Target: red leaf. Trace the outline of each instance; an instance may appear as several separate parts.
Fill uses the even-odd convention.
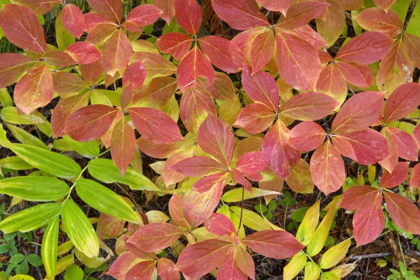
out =
[[[170,154],[169,158],[166,160],[163,171],[162,176],[166,186],[169,186],[178,182],[179,182],[185,178],[186,176],[172,169],[172,166],[181,160],[182,160],[191,156],[189,152],[179,151],[172,154]],[[171,143],[174,144],[176,143]],[[164,153],[166,152],[165,150]]]
[[[333,138],[333,142],[336,147],[340,153],[344,156],[351,158],[357,162],[364,165],[373,164],[384,159],[390,155],[387,140],[379,133],[371,129],[367,129],[369,130],[358,131],[347,134],[343,136],[339,135]]]
[[[32,67],[33,63],[34,63],[33,59],[21,54],[9,53],[0,54],[0,62],[1,60],[0,69],[0,88],[8,86],[18,81],[22,74]]]
[[[175,14],[177,22],[182,29],[193,35],[197,35],[201,25],[202,19],[202,14],[200,6],[195,0],[174,0]]]
[[[213,85],[214,77],[214,71],[212,66],[210,62],[204,54],[195,46],[192,50],[188,52],[180,62],[176,73],[178,78],[177,80],[179,88],[183,91],[187,88],[195,86],[197,78],[200,76],[204,77],[208,79],[209,86]]]
[[[389,12],[389,10],[391,7],[396,1],[397,0],[373,0],[373,1],[377,7],[378,7],[386,12]]]
[[[299,28],[288,31],[289,32],[304,40],[308,43],[313,46],[314,49],[318,50],[328,45],[324,39],[313,29],[309,25],[305,25],[300,27]],[[326,52],[322,51],[320,51],[324,53]]]
[[[136,141],[134,132],[130,125],[122,118],[113,129],[111,143],[111,156],[113,161],[119,168],[121,172],[122,176],[124,176],[125,172],[129,165],[134,155],[136,145]]]
[[[276,56],[276,61],[280,74],[285,81],[295,89],[309,91],[314,90],[321,71],[321,63],[316,50],[308,43],[295,35],[281,32],[276,32],[277,51]],[[311,71],[306,70],[311,68]]]
[[[326,135],[327,135],[324,129],[318,124],[314,122],[302,122],[297,125],[291,130],[289,134],[289,138],[287,144],[293,148],[299,151],[309,151],[313,150],[317,148],[324,143]]]
[[[379,191],[378,189],[364,185],[359,186],[354,186],[346,190],[343,194],[342,199],[340,203],[340,207],[349,210],[357,210],[365,208],[373,202],[371,201],[375,201]]]
[[[272,124],[276,114],[272,111],[273,110],[262,104],[256,103],[255,104],[251,104],[247,106],[240,112],[234,125],[242,127],[248,132],[252,134],[256,134],[264,131]]]
[[[407,83],[402,85],[395,89],[389,97],[385,105],[384,114],[384,120],[386,123],[398,120],[407,116],[417,108],[420,104],[420,95],[418,94],[420,89],[420,84],[416,83]]]
[[[224,171],[223,166],[219,162],[207,157],[201,156],[196,156],[198,157],[187,158],[178,162],[171,167],[175,170],[180,173],[186,176],[195,177],[200,177],[205,176],[219,172]]]
[[[202,122],[206,119],[207,115],[216,115],[215,105],[213,100],[206,92],[199,88],[187,88],[183,93],[180,104],[180,118],[189,132],[197,131]]]
[[[229,170],[229,172],[232,177],[233,181],[239,184],[244,187],[244,189],[248,191],[251,195],[252,193],[252,187],[250,183],[245,177],[238,169],[234,168],[233,168]]]
[[[384,192],[385,199],[388,212],[392,220],[402,229],[410,233],[415,234],[420,234],[420,212],[417,206],[407,199],[398,194]]]
[[[64,68],[77,64],[75,60],[67,53],[63,51],[58,50],[54,50],[47,53],[44,57],[45,62],[50,65],[60,68]]]
[[[190,229],[191,227],[185,217],[183,211],[182,204],[183,196],[177,193],[174,193],[170,199],[169,204],[168,206],[170,215],[173,221],[178,225],[185,228]]]
[[[240,269],[236,263],[235,259],[236,251],[241,247],[237,246],[239,247],[231,247],[223,263],[219,268],[217,272],[217,278],[220,279],[224,279],[247,280],[248,276],[241,270]],[[252,257],[251,260],[253,262]]]
[[[125,34],[122,30],[118,30],[106,41],[102,48],[102,66],[106,74],[113,76],[120,70],[124,69],[128,64],[130,60],[133,51],[131,43]]]
[[[52,77],[53,79],[54,89],[60,96],[65,98],[71,95],[77,94],[79,93],[88,91],[89,89],[88,85],[78,76],[72,73],[61,71],[63,72],[55,72]]]
[[[75,140],[83,142],[94,140],[104,135],[108,130],[119,112],[119,110],[115,108],[103,105],[92,105],[90,106],[84,107],[74,112],[67,117],[64,131],[72,138]]]
[[[206,36],[199,39],[200,46],[205,55],[208,57],[212,64],[225,72],[230,73],[237,73],[242,66],[244,59],[241,50],[237,46],[237,45],[228,40],[221,37],[215,36]]]
[[[253,75],[263,69],[263,67],[267,65],[270,61],[273,56],[275,48],[275,39],[273,31],[269,29],[263,32],[258,34],[252,41],[251,49],[249,54],[252,68],[252,75]]]
[[[28,71],[19,81],[16,85],[14,92],[14,101],[19,110],[29,115],[37,108],[42,107],[46,105],[52,100],[54,91],[53,87],[53,79],[50,71],[47,65],[37,67],[35,66]]]
[[[146,77],[147,72],[146,67],[144,61],[137,61],[135,62],[130,64],[125,70],[122,79],[124,88],[130,84],[132,85],[133,90],[135,90],[141,87]]]
[[[316,19],[316,27],[318,34],[324,38],[328,46],[332,46],[340,36],[346,23],[345,21],[346,19],[345,12],[343,8],[338,1],[331,0],[333,1],[325,1],[331,6],[328,6],[325,18],[320,19]],[[350,2],[346,0],[345,2]]]
[[[90,12],[85,14],[84,13],[85,27],[85,32],[90,33],[94,27],[104,24],[109,25],[111,25],[115,27],[115,29],[119,26],[113,21],[108,20],[103,17],[97,13],[95,12]]]
[[[420,45],[420,38],[416,36],[411,34],[405,33],[403,39],[403,43],[402,45],[406,54],[410,61],[418,68],[420,67],[420,50],[418,46]]]
[[[22,49],[33,52],[43,54],[48,50],[44,34],[44,30],[39,21],[35,13],[27,7],[14,4],[7,4],[2,6],[0,13],[0,26],[4,34],[9,41]]]
[[[370,31],[374,31],[383,33],[393,38],[399,35],[403,27],[403,25],[397,13],[392,10],[385,12],[378,8],[373,7],[368,9],[363,10],[361,13],[354,17],[362,28]]]
[[[88,105],[89,97],[89,93],[78,95],[63,99],[58,103],[54,109],[51,119],[51,125],[53,136],[54,138],[61,137],[65,135],[65,125],[67,117],[73,112]]]
[[[381,207],[382,201],[382,197],[379,192],[376,192],[376,195],[366,204],[364,208],[358,209],[353,218],[353,233],[358,246],[361,246],[370,243],[376,239],[381,234],[384,227],[384,215]]]
[[[340,60],[362,64],[370,64],[378,61],[385,57],[391,49],[393,44],[393,40],[388,36],[384,34],[377,32],[365,32],[353,38],[343,47],[341,49],[336,56],[336,60]]]
[[[236,168],[241,172],[245,174],[253,174],[258,173],[264,170],[267,166],[264,160],[262,152],[258,151],[253,151],[255,152],[249,152],[240,157],[236,165]]]
[[[141,108],[130,108],[129,112],[133,122],[136,128],[142,136],[148,139],[161,143],[170,143],[182,140],[183,138],[176,123],[165,113],[159,110],[152,108],[148,108],[145,107]]]
[[[98,24],[89,31],[89,32],[85,28],[85,32],[87,32],[88,34],[86,38],[86,42],[89,42],[97,46],[103,46],[103,45],[113,34],[117,32],[118,24],[117,26],[114,22],[108,23],[108,22],[104,24]],[[85,18],[85,24],[86,22],[86,16]]]
[[[92,43],[79,41],[72,44],[65,50],[77,63],[81,65],[93,63],[101,58],[101,54],[97,48]]]
[[[281,17],[279,21],[278,27],[283,29],[292,30],[303,26],[309,23],[313,19],[318,17],[326,12],[329,4],[315,1],[311,2],[304,2],[298,3],[290,7],[287,13],[287,17]]]
[[[193,40],[189,35],[183,33],[175,32],[171,32],[162,35],[157,39],[156,44],[159,48],[161,52],[171,54],[176,60],[180,60],[187,54],[191,47]]]
[[[398,162],[392,173],[387,172],[389,171],[384,170],[384,172],[380,182],[381,187],[386,188],[392,188],[397,186],[404,182],[408,175],[409,169],[409,162]]]
[[[224,184],[227,176],[227,172],[223,171],[218,173],[207,176],[199,180],[193,184],[194,189],[201,193],[206,192],[207,192],[213,188]]]
[[[130,269],[125,276],[124,280],[137,279],[145,280],[151,278],[154,272],[156,262],[153,260],[147,260],[136,264],[132,267]]]
[[[83,35],[85,27],[85,22],[84,18],[83,13],[78,7],[72,4],[66,4],[62,12],[62,19],[64,26],[70,34],[79,39]]]
[[[296,95],[289,99],[283,107],[282,106],[281,113],[282,115],[289,118],[304,121],[312,121],[321,119],[329,115],[339,104],[336,100],[329,96],[325,94],[313,92],[305,92]]]
[[[274,112],[278,111],[279,103],[279,90],[277,85],[273,77],[268,73],[261,71],[255,74],[251,75],[251,68],[245,65],[242,74],[242,81],[244,89],[247,94],[254,102],[258,103],[263,104],[269,108]]]
[[[163,110],[165,106],[174,94],[177,88],[176,79],[169,77],[156,77],[147,84],[147,86],[141,88],[139,92],[134,95],[133,104],[146,104],[150,107],[158,108]]]
[[[175,264],[170,260],[166,258],[160,258],[157,265],[157,270],[159,277],[163,280],[178,280],[180,279],[180,275],[179,271],[177,271]]]
[[[387,127],[386,129],[390,134],[393,139],[398,150],[398,153],[399,157],[403,158],[410,161],[417,161],[418,159],[418,152],[419,148],[417,143],[416,141],[411,135],[404,131],[393,127]]]
[[[291,0],[256,0],[257,2],[268,10],[271,11],[278,11],[282,13],[285,17],[289,8]]]
[[[341,62],[336,62],[335,64],[337,68],[340,72],[345,80],[349,83],[355,85],[360,88],[366,88],[374,84],[372,75],[371,70],[368,65],[363,65],[351,63]]]
[[[277,121],[270,129],[265,136],[263,141],[262,148],[262,152],[265,160],[268,166],[273,170],[275,174],[282,178],[287,178],[290,172],[290,167],[299,160],[301,153],[292,148],[287,144],[289,131],[283,122]]]
[[[224,186],[226,179],[225,172],[222,174],[216,174],[205,177],[199,181],[195,183],[193,188],[185,195],[182,202],[183,204],[183,211],[186,218],[188,222],[191,226],[196,227],[205,221],[212,214],[219,203],[221,198]],[[210,182],[205,186],[197,186],[198,182],[206,179],[213,176],[211,184]]]
[[[380,165],[390,172],[393,172],[394,169],[397,164],[399,159],[399,155],[398,148],[392,136],[387,127],[386,127],[381,130],[381,134],[384,136],[388,143],[388,148],[390,152],[390,156],[379,162]]]
[[[231,162],[234,144],[234,136],[229,125],[225,122],[214,116],[209,115],[200,127],[198,131],[198,143],[202,150],[220,162],[224,167],[229,167]]]
[[[255,265],[253,260],[251,256],[244,247],[240,246],[236,246],[235,249],[235,255],[234,257],[236,265],[240,270],[253,280],[255,280]]]
[[[234,1],[224,0],[212,0],[212,5],[214,10],[218,17],[230,25],[233,29],[242,30],[250,29],[254,27],[263,26],[267,26],[269,25],[268,21],[265,17],[259,10],[258,4],[252,0],[238,0]]]
[[[370,125],[374,123],[378,118],[382,110],[384,93],[382,92],[362,92],[353,96],[343,105],[333,121],[331,129],[333,134],[338,134],[343,135],[355,131],[368,129]]]
[[[142,28],[148,25],[150,25],[157,21],[162,13],[156,6],[147,4],[146,4],[135,7],[130,12],[127,16],[125,22],[121,25],[129,31],[134,32],[142,32]]]
[[[293,235],[285,231],[270,230],[266,230],[252,233],[241,241],[255,252],[262,255],[270,258],[281,259],[287,258],[292,256],[304,248],[304,246],[297,241]]]
[[[329,63],[326,67],[322,69],[320,76],[317,82],[316,89],[317,92],[325,93],[334,98],[341,103],[346,99],[348,90],[346,82],[343,77],[341,73],[336,66],[336,63]]]
[[[175,15],[174,1],[172,0],[154,0],[153,3],[163,12],[161,15],[161,16],[166,22],[169,25],[172,19]]]
[[[12,3],[25,6],[29,8],[33,11],[38,15],[40,15],[45,14],[49,12],[59,5],[60,5],[61,2],[57,0],[16,0]]]
[[[413,188],[419,188],[420,186],[420,164],[418,164],[412,169],[412,173],[410,181],[410,187]]]
[[[216,98],[216,99],[225,100],[236,98],[236,94],[235,93],[236,89],[233,84],[232,80],[229,77],[229,76],[223,73],[219,72],[215,72],[215,77],[213,85],[209,88],[209,90],[210,94]]]
[[[310,169],[313,181],[316,186],[326,195],[330,194],[329,193],[337,191],[343,184],[345,180],[345,170],[344,163],[339,152],[336,147],[331,144],[330,141],[326,141],[323,145],[316,149],[311,158],[310,165]]]
[[[309,164],[303,159],[299,159],[297,163],[292,166],[291,172],[287,179],[286,180],[287,184],[294,192],[301,193],[313,193],[314,185],[312,181]]]
[[[140,250],[145,252],[152,253],[158,252],[176,242],[180,236],[185,232],[176,226],[171,224],[165,223],[152,223],[139,228],[134,234],[134,235],[129,238],[127,242],[132,244]]]
[[[231,237],[236,234],[235,233],[235,229],[233,224],[231,220],[224,215],[223,214],[213,213],[205,222],[204,220],[204,225],[207,230],[211,233],[221,236],[226,236]]]
[[[105,19],[116,22],[121,23],[122,15],[122,2],[118,0],[88,0],[88,3],[91,8],[100,15],[104,17]]]
[[[186,248],[181,254],[178,259],[177,264],[178,269],[184,274],[194,279],[198,279],[214,270],[217,267],[223,264],[229,251],[232,246],[230,242],[214,239],[210,239],[192,245]]]
[[[133,266],[141,261],[141,259],[140,259],[130,252],[123,252],[113,263],[109,269],[107,273],[109,275],[115,278],[116,279],[125,279],[125,277],[127,273]]]
[[[80,71],[83,79],[86,83],[90,85],[94,85],[99,79],[103,73],[101,62],[102,61],[98,60],[94,62],[89,64],[85,64],[80,66]]]

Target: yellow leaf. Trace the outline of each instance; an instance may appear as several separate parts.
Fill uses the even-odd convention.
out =
[[[296,238],[300,243],[304,245],[308,245],[311,240],[314,233],[319,220],[319,209],[320,201],[318,200],[315,204],[308,209],[301,224],[298,229],[296,236]]]
[[[284,270],[283,279],[286,280],[292,280],[305,266],[307,259],[306,255],[302,252],[298,252],[298,253],[294,255],[289,263],[285,266]]]
[[[327,269],[333,267],[341,261],[346,255],[351,244],[351,240],[350,238],[332,247],[326,251],[323,255],[320,263],[320,267],[323,269]]]
[[[304,276],[304,280],[318,280],[320,276],[321,270],[317,264],[312,262],[308,262],[305,267]]]

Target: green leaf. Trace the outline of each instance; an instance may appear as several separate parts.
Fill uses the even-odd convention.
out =
[[[54,201],[61,198],[65,197],[69,192],[69,188],[66,183],[55,178],[45,177],[41,177],[28,176],[24,177],[14,177],[6,179],[0,181],[0,193],[9,195],[10,196],[18,197],[30,201]]]
[[[30,115],[26,115],[26,114],[19,115],[16,107],[4,107],[0,112],[0,116],[3,121],[8,123],[17,124],[39,124],[44,122],[44,120],[38,116],[37,117],[34,113]]]
[[[13,101],[8,91],[7,92],[7,88],[4,88],[0,89],[0,104],[4,107],[14,106],[13,105]],[[1,30],[0,32],[1,34]],[[0,37],[1,39],[1,35]]]
[[[74,264],[73,264],[68,267],[67,268],[64,275],[64,279],[67,280],[83,280],[84,274],[82,269],[76,265]]]
[[[16,264],[22,262],[24,259],[25,261],[25,256],[22,254],[17,254],[13,256],[9,261],[9,263],[14,263]]]
[[[44,232],[43,238],[43,242],[41,248],[41,252],[42,262],[44,266],[46,273],[46,277],[54,278],[56,274],[57,254],[58,242],[59,226],[59,222],[60,218],[58,216],[51,220]]]
[[[73,201],[69,199],[64,203],[61,211],[63,224],[66,232],[70,239],[73,243],[75,247],[89,257],[96,257],[99,253],[99,245],[97,236],[93,227],[89,220],[83,212]]]
[[[251,195],[248,191],[244,192],[244,200],[259,197],[270,195],[277,195],[281,194],[278,192],[262,189],[256,188],[252,188],[252,193]],[[222,200],[226,202],[238,202],[242,200],[242,188],[236,188],[238,189],[234,189],[227,192],[223,195]]]
[[[99,155],[100,151],[98,143],[96,141],[80,142],[76,141],[72,139],[68,136],[67,135],[63,137],[64,141],[74,150],[81,155],[88,158],[93,158]]]
[[[18,265],[16,269],[15,268],[16,273],[21,274],[27,274],[29,272],[29,268],[28,263],[26,260],[24,261]],[[20,279],[18,278],[22,279],[22,277],[14,277],[16,279]]]
[[[13,170],[24,170],[33,169],[33,166],[32,166],[20,158],[16,156],[14,156],[10,157],[4,158],[0,160],[0,166],[1,168],[5,168]]]
[[[9,233],[17,231],[26,232],[34,230],[48,223],[51,219],[59,214],[61,209],[61,205],[54,203],[45,203],[47,204],[42,204],[31,207],[16,213],[8,217],[0,222],[0,229],[5,233]]]
[[[6,125],[10,131],[15,137],[21,143],[29,145],[34,146],[48,150],[48,147],[39,139],[26,131],[25,130],[10,124]]]
[[[42,265],[42,261],[41,259],[38,255],[34,254],[29,254],[31,255],[28,255],[26,259],[27,259],[27,260],[32,266],[37,267],[41,266]]]
[[[94,181],[86,179],[79,179],[76,184],[76,191],[80,198],[89,205],[95,209],[107,215],[123,219],[127,221],[132,222],[138,224],[142,224],[142,222],[137,214],[132,209],[120,196],[116,194],[111,190],[104,186]]]
[[[89,162],[88,167],[89,173],[96,179],[102,182],[107,183],[114,183],[118,182],[127,185],[129,185],[131,189],[136,190],[146,190],[160,192],[162,191],[159,188],[145,176],[135,170],[129,166],[126,171],[126,172],[123,178],[118,167],[114,164],[112,160],[104,159],[96,159]]]
[[[270,230],[271,230],[271,228],[269,224],[265,222],[265,220],[260,216],[256,213],[247,209],[243,209],[242,213],[242,221],[244,225],[248,227],[257,231]],[[241,214],[241,208],[236,206],[234,206],[230,207],[230,209],[233,213],[240,217]]]
[[[17,155],[31,165],[45,172],[56,176],[62,178],[72,178],[77,176],[80,174],[81,170],[80,166],[73,160],[66,156],[36,147],[26,145],[22,144],[12,144],[9,148]]]
[[[3,243],[5,244],[1,244],[0,247],[0,254],[4,254],[9,251],[11,247],[10,246],[9,244]]]
[[[55,27],[55,35],[57,43],[58,48],[63,51],[64,50],[73,43],[75,42],[75,38],[70,34],[64,26],[63,23],[61,15],[61,11],[59,11],[56,18]]]

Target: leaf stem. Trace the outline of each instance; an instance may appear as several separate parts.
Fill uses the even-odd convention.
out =
[[[242,193],[241,208],[240,219],[238,227],[236,234],[237,238],[239,234],[239,233],[242,223],[243,216],[244,202],[244,188],[242,185]]]

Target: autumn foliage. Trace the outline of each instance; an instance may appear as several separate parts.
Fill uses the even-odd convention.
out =
[[[16,170],[38,170],[37,176],[8,176],[0,182],[0,193],[29,201],[44,202],[10,216],[0,223],[2,232],[27,231],[46,226],[42,254],[47,279],[53,279],[60,270],[57,261],[58,233],[64,231],[72,243],[79,261],[87,265],[99,265],[107,261],[99,255],[104,239],[117,238],[116,252],[118,256],[107,273],[119,280],[160,278],[166,280],[185,278],[195,280],[211,272],[220,279],[256,279],[253,254],[278,259],[291,258],[283,273],[284,279],[292,279],[303,269],[306,279],[340,279],[350,273],[357,264],[337,265],[347,253],[353,237],[359,247],[377,240],[390,220],[399,230],[420,235],[420,210],[413,200],[420,187],[420,167],[417,163],[420,141],[420,85],[413,81],[414,68],[420,67],[420,5],[408,0],[396,1],[330,0],[310,1],[288,0],[210,0],[203,17],[204,0],[164,0],[144,1],[127,11],[120,0],[88,0],[88,13],[74,4],[58,1],[14,0],[0,8],[0,26],[5,38],[23,51],[0,54],[0,87],[13,90],[13,102],[5,106],[3,91],[1,117],[7,128],[0,127],[0,144],[13,152]],[[320,220],[320,200],[308,209],[297,232],[288,232],[244,207],[243,201],[261,198],[267,203],[282,192],[284,186],[296,193],[307,195],[319,190],[328,203]],[[118,195],[108,186],[117,183],[129,186],[133,191],[169,197],[169,217],[141,214],[130,199]],[[352,235],[325,252],[324,248],[334,216],[340,208],[352,211]],[[53,10],[58,11],[55,27],[55,41],[47,40],[39,18]],[[34,125],[55,144],[48,146],[19,130],[16,125]],[[77,197],[101,213],[96,228],[75,202]],[[152,178],[142,175],[142,155],[155,159],[152,168],[159,175]],[[79,163],[60,153],[74,151],[88,159]],[[356,186],[349,186],[346,177],[358,177]],[[171,258],[160,252],[178,248]],[[210,32],[215,24],[225,32]],[[22,144],[9,142],[10,133]],[[309,257],[322,256],[318,264]],[[51,109],[51,116],[45,115],[45,108]],[[32,184],[37,190],[28,190]]]

